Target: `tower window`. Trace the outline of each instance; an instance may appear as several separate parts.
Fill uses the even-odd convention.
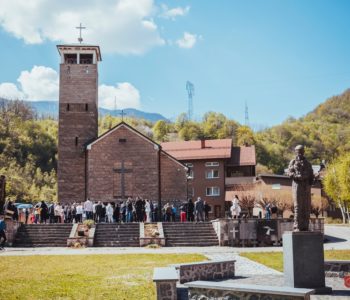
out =
[[[65,54],[64,57],[65,64],[77,64],[77,54]]]
[[[79,138],[77,137],[75,137],[75,146],[78,146],[78,142]]]
[[[93,64],[93,54],[80,54],[80,64]]]
[[[89,111],[88,104],[85,104],[85,111]]]
[[[70,111],[70,104],[67,104],[66,106],[66,110],[69,111]]]

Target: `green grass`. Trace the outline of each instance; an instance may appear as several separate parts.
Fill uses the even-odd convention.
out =
[[[152,280],[153,268],[165,266],[169,264],[202,261],[207,259],[203,255],[188,254],[184,255],[170,254],[128,254],[123,255],[83,255],[61,256],[28,256],[0,257],[0,299],[36,299],[131,299],[146,300],[155,299],[155,286]]]
[[[283,272],[283,252],[256,252],[252,253],[248,252],[244,252],[239,255],[247,258],[267,266],[278,271]],[[325,260],[350,260],[350,250],[326,250],[325,253]]]

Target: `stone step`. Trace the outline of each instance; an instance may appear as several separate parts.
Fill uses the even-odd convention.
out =
[[[65,247],[68,245],[66,244],[55,244],[49,243],[51,244],[17,244],[16,247],[21,248],[27,248],[31,247],[29,248],[44,247]]]
[[[94,246],[99,247],[140,247],[140,244],[138,243],[134,243],[126,242],[128,243],[112,242],[107,242],[105,243],[99,243]]]
[[[178,242],[176,243],[167,242],[166,245],[166,246],[175,247],[203,247],[214,246],[218,246],[218,243],[186,243],[185,242],[183,243]]]
[[[182,229],[176,230],[172,230],[170,231],[165,229],[164,232],[165,233],[174,234],[178,233],[187,234],[191,233],[200,234],[216,234],[215,231],[211,231],[207,230],[206,231],[200,230],[180,230]]]
[[[71,232],[72,224],[32,224],[28,225],[22,225],[17,232],[14,242],[14,247],[33,247],[37,246],[44,247],[66,246],[67,240]]]
[[[112,234],[128,234],[137,235],[139,234],[139,230],[135,231],[121,230],[103,230],[99,229],[101,230],[96,230],[95,233]]]

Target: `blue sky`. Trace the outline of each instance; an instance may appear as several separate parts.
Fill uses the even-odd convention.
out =
[[[249,1],[224,0],[220,1],[187,0],[167,1],[137,0],[78,0],[71,4],[68,0],[53,2],[33,0],[27,5],[18,0],[0,0],[0,96],[9,93],[13,98],[17,95],[28,100],[57,99],[57,75],[59,58],[55,45],[59,43],[76,42],[77,32],[75,28],[81,21],[88,28],[83,34],[86,43],[98,43],[101,47],[103,59],[99,66],[100,104],[111,108],[111,99],[117,98],[117,108],[134,107],[151,112],[158,112],[170,118],[187,111],[186,81],[190,80],[195,86],[194,115],[198,120],[207,111],[217,111],[244,124],[244,102],[248,102],[250,123],[256,128],[278,124],[290,116],[301,117],[327,98],[340,93],[349,88],[350,76],[350,17],[350,2],[337,0]]]

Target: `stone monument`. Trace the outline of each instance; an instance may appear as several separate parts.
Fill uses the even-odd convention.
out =
[[[295,149],[296,154],[296,158],[291,161],[288,168],[288,174],[292,180],[292,193],[294,205],[294,231],[309,231],[309,223],[311,208],[311,187],[313,183],[314,179],[313,169],[311,165],[304,156],[304,146],[298,145]]]
[[[284,233],[283,239],[284,275],[286,285],[295,288],[308,288],[315,289],[316,293],[323,294],[331,292],[331,289],[325,286],[324,256],[323,245],[323,234],[320,232],[313,232],[309,231],[309,223],[311,208],[311,189],[314,179],[313,169],[311,165],[304,156],[304,146],[299,145],[295,148],[296,156],[290,163],[288,169],[288,175],[293,179],[292,188],[294,207],[294,231]]]

